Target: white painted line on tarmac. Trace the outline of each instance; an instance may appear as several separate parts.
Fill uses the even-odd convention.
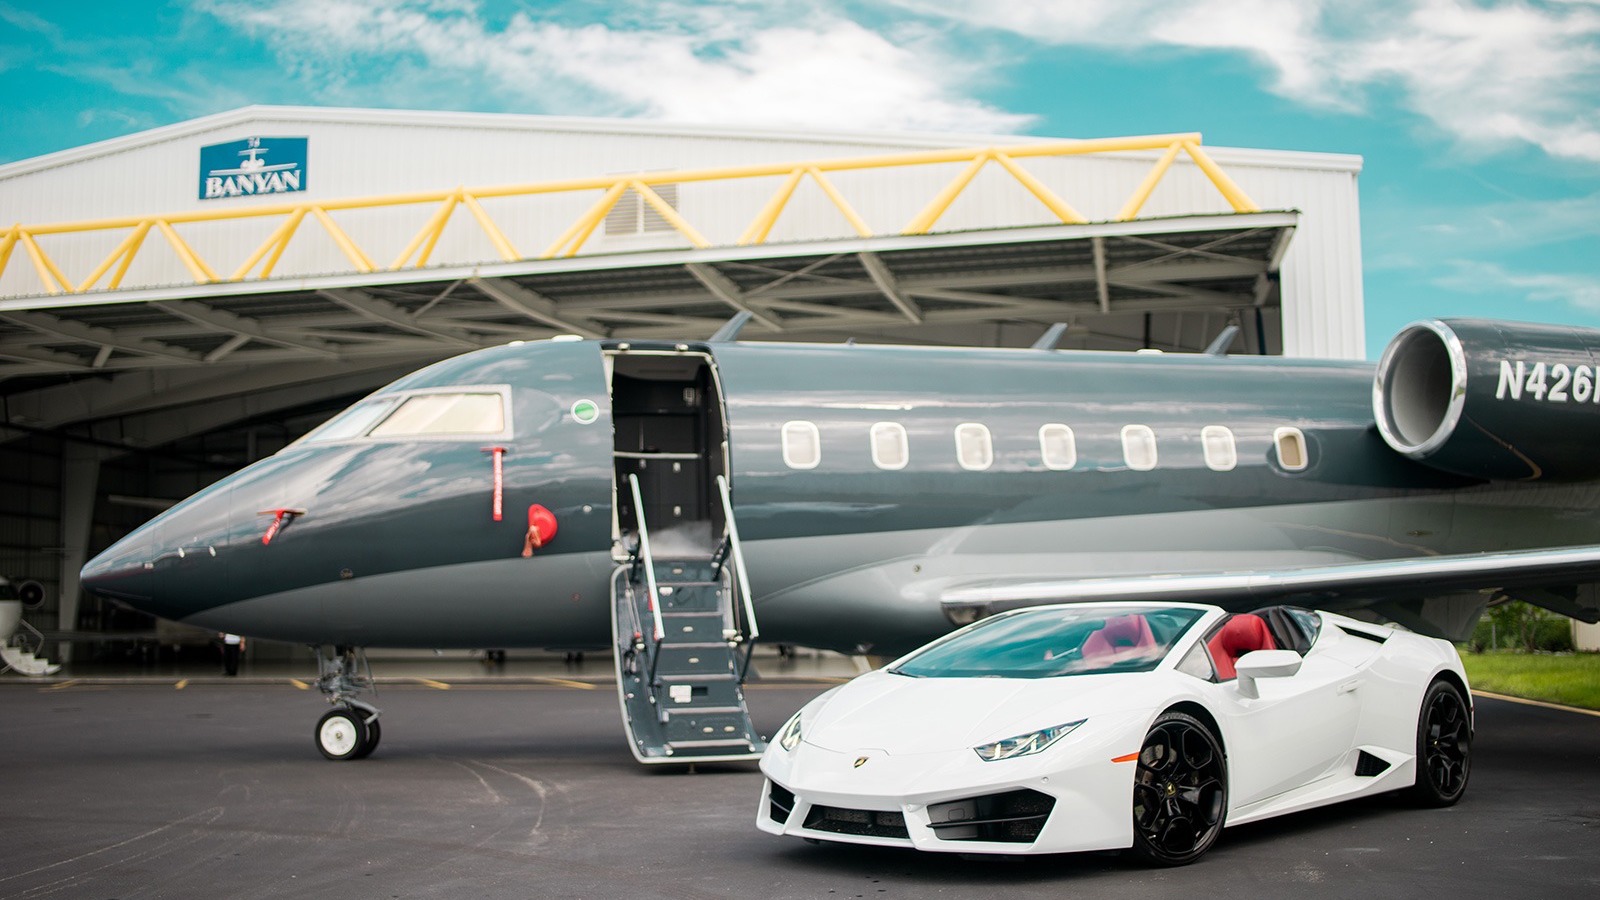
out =
[[[1519,704],[1570,712],[1589,716],[1600,717],[1600,711],[1529,699],[1478,690],[1473,690],[1472,693],[1477,696]]]

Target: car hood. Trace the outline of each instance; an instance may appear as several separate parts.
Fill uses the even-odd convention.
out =
[[[1123,712],[1154,704],[1144,700],[1150,693],[1152,673],[1068,676],[1036,679],[995,678],[912,678],[881,670],[857,678],[832,694],[804,725],[804,742],[841,753],[873,748],[895,756],[963,749],[1112,711]]]

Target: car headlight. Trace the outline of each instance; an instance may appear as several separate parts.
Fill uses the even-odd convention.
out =
[[[1046,728],[982,745],[973,748],[980,758],[986,761],[994,761],[1035,754],[1045,749],[1083,724],[1086,719]]]
[[[780,733],[778,740],[781,747],[786,751],[793,751],[800,743],[802,731],[800,714],[796,713]]]

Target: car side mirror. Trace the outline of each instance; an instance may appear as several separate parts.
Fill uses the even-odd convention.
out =
[[[1300,669],[1303,661],[1301,656],[1292,650],[1258,650],[1246,654],[1236,662],[1237,688],[1241,696],[1251,699],[1259,698],[1256,679],[1294,676]]]

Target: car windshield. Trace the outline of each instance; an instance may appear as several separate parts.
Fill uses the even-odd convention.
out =
[[[913,677],[999,677],[1028,678],[1151,671],[1165,658],[1175,642],[1205,613],[1202,608],[1156,607],[1078,607],[1029,610],[994,617],[948,639],[932,644],[889,671]]]

